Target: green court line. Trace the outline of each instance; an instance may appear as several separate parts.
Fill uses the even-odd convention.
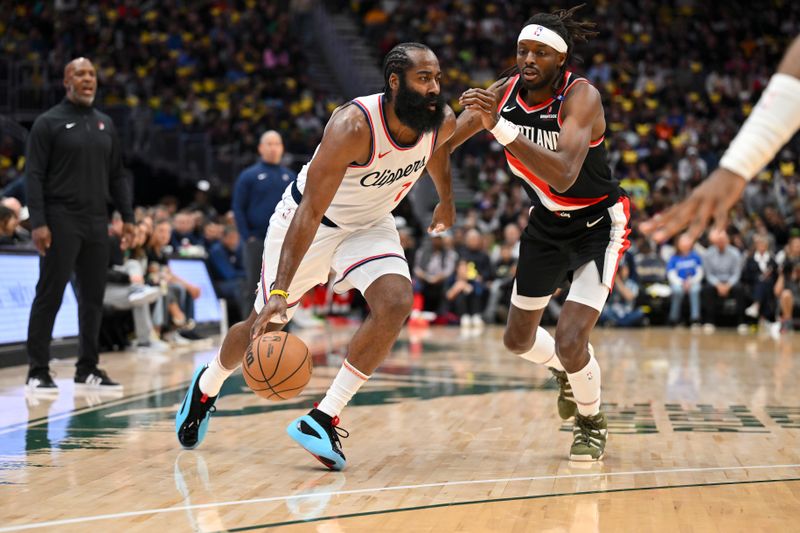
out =
[[[573,492],[555,493],[538,495],[475,500],[391,509],[344,514],[314,518],[262,524],[225,529],[221,531],[234,532],[247,531],[293,525],[377,515],[450,507],[529,500],[573,496],[657,490],[735,485],[776,483],[785,482],[799,482],[800,478],[786,478],[788,479],[735,481],[662,486],[636,487],[627,488]]]

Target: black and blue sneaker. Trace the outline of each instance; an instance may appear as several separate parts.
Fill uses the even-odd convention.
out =
[[[176,415],[175,424],[177,436],[182,447],[186,449],[196,448],[203,440],[207,431],[211,415],[215,410],[214,404],[219,395],[211,397],[201,391],[199,387],[199,379],[203,372],[207,369],[207,365],[202,365],[196,370],[181,407]]]
[[[342,470],[347,463],[341,447],[340,437],[345,438],[349,437],[349,432],[338,427],[339,417],[332,417],[314,407],[309,413],[294,420],[287,428],[288,435],[329,469],[334,470]]]

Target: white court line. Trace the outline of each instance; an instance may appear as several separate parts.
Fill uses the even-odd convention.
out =
[[[470,485],[567,479],[603,477],[653,475],[654,474],[689,473],[724,471],[729,472],[747,470],[780,469],[791,469],[800,468],[800,464],[784,464],[778,465],[736,466],[724,467],[686,468],[659,470],[616,472],[575,474],[537,476],[444,482],[358,489],[338,491],[309,493],[202,504],[186,505],[178,507],[159,508],[81,517],[25,524],[0,528],[0,533],[104,520],[191,510],[291,500],[310,497],[316,498],[370,493]],[[669,484],[662,487],[669,488]]]

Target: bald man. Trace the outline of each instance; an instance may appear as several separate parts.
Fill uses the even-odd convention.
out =
[[[49,371],[50,347],[54,322],[68,281],[74,272],[78,303],[80,346],[74,381],[76,387],[112,390],[121,388],[98,365],[99,338],[108,255],[108,200],[109,196],[123,217],[125,237],[130,239],[134,233],[131,191],[122,171],[121,149],[111,117],[93,108],[97,87],[96,69],[87,58],[77,58],[65,66],[63,83],[66,91],[64,100],[41,115],[35,121],[28,139],[26,158],[26,189],[34,244],[40,255],[40,272],[29,320],[27,347],[30,367],[26,385],[33,392],[58,392]]]
[[[282,138],[278,131],[270,130],[262,134],[258,148],[260,160],[243,171],[237,179],[233,196],[233,208],[236,224],[244,246],[244,258],[246,274],[246,310],[254,304],[256,287],[260,276],[263,250],[263,245],[270,219],[288,184],[296,179],[296,174],[289,169],[280,165],[284,150]]]

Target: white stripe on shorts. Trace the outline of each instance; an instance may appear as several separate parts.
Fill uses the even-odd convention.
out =
[[[517,282],[515,278],[511,299],[511,304],[522,310],[531,311],[539,310],[545,308],[551,299],[551,295],[540,297],[530,297],[519,295],[517,291]]]

